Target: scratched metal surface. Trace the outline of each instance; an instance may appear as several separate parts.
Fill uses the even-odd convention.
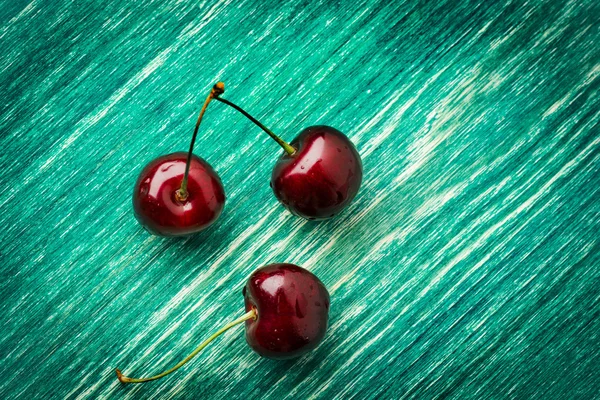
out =
[[[596,1],[369,1],[347,2],[173,1],[3,1],[0,10],[1,169],[0,398],[273,398],[373,399],[428,398],[600,398],[600,362],[600,4]],[[213,228],[187,240],[166,240],[150,236],[135,223],[130,202],[133,183],[143,165],[160,154],[187,149],[196,114],[211,84],[225,80],[227,97],[243,105],[288,140],[307,125],[324,122],[349,134],[363,157],[366,180],[350,209],[332,221],[315,224],[292,217],[276,202],[268,186],[271,167],[280,151],[270,139],[238,114],[218,103],[210,105],[195,152],[209,161],[221,175],[228,197],[224,214]],[[329,288],[333,300],[327,338],[315,352],[295,361],[279,362],[258,358],[245,343],[242,328],[231,330],[177,374],[147,385],[121,386],[112,372],[116,366],[135,376],[161,370],[188,354],[209,332],[242,313],[242,284],[254,269],[270,262],[294,262],[312,270]]]

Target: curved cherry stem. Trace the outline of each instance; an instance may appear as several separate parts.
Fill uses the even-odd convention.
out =
[[[295,148],[283,140],[244,110],[242,108],[231,102],[216,95],[215,99],[234,108],[245,116],[264,131],[280,145],[290,156],[295,154],[296,150]]]
[[[237,319],[225,325],[202,343],[188,356],[173,367],[157,375],[146,378],[131,378],[123,375],[119,369],[115,370],[118,380],[122,383],[143,383],[159,379],[174,372],[187,363],[211,342],[226,331],[235,326],[247,320],[252,319],[257,320],[258,314],[255,308],[253,309]]]
[[[185,201],[188,196],[187,186],[189,173],[193,151],[194,146],[201,121],[208,106],[212,99],[215,98],[224,92],[224,82],[219,82],[214,85],[206,99],[204,104],[200,112],[196,123],[194,132],[190,143],[184,176],[182,182],[180,189],[176,192],[176,196],[179,201]]]

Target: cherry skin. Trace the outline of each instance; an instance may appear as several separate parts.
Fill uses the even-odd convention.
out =
[[[178,152],[159,157],[148,164],[142,171],[134,188],[133,201],[134,214],[142,226],[151,233],[160,236],[183,236],[198,232],[210,226],[219,216],[223,209],[225,201],[225,195],[222,183],[218,175],[206,161],[194,155],[192,155],[187,185],[188,197],[181,201],[176,192],[180,189],[185,170],[188,153]]]
[[[274,359],[287,359],[300,356],[317,347],[325,335],[327,328],[330,299],[328,291],[320,280],[310,272],[293,264],[272,264],[258,269],[250,276],[244,289],[244,294],[246,311],[256,310],[258,318],[246,320],[246,339],[251,348],[262,356]]]
[[[312,126],[303,131],[289,144],[297,150],[292,156],[284,152],[277,162],[272,173],[271,186],[276,197],[284,206],[294,214],[312,220],[316,220],[329,218],[337,214],[347,206],[356,195],[360,187],[363,175],[361,158],[352,142],[342,133],[334,128],[327,126]]]

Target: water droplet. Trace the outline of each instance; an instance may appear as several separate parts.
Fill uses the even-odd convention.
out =
[[[303,170],[306,168],[302,165],[301,168]]]

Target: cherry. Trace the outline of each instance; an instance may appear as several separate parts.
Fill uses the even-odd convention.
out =
[[[244,115],[268,134],[284,149],[273,170],[271,180],[271,187],[278,200],[293,214],[310,220],[325,219],[332,217],[342,211],[354,198],[358,192],[362,179],[362,162],[360,156],[352,142],[341,132],[329,126],[312,126],[307,128],[288,144],[240,107],[218,95],[214,99],[233,107]]]
[[[225,195],[222,183],[219,176],[207,162],[193,154],[193,148],[201,121],[210,101],[224,91],[224,84],[220,82],[213,87],[200,112],[191,141],[188,153],[175,153],[159,157],[148,164],[141,172],[134,187],[133,200],[133,205],[135,217],[144,228],[153,234],[161,236],[183,236],[198,232],[206,228],[214,222],[220,215],[225,203]]]
[[[328,291],[317,277],[305,269],[293,264],[271,264],[258,269],[251,274],[243,290],[246,313],[237,319],[225,325],[202,343],[188,356],[173,367],[157,375],[146,378],[131,378],[124,375],[118,368],[115,372],[121,383],[142,383],[159,379],[174,372],[188,362],[218,336],[240,323],[245,322],[247,342],[253,350],[262,356],[275,359],[287,359],[300,356],[317,347],[325,335],[328,323],[328,315],[330,300]]]
[[[194,155],[192,156],[187,183],[188,197],[183,201],[176,195],[181,186],[187,163],[187,153],[181,152],[161,156],[150,162],[141,173],[136,184],[133,199],[134,213],[140,224],[151,233],[162,236],[179,236],[195,233],[211,225],[219,216],[224,206],[225,200],[224,190],[219,176],[206,161]]]
[[[330,126],[312,126],[301,132],[291,143],[297,150],[295,155],[283,154],[276,163],[272,173],[271,186],[278,200],[294,214],[309,219],[324,219],[332,217],[344,209],[352,200],[358,192],[362,179],[362,165],[360,157],[354,146],[344,134]]]
[[[286,359],[299,356],[313,349],[321,342],[327,329],[329,305],[330,301],[328,291],[318,278],[307,270],[293,264],[273,264],[258,269],[250,276],[244,289],[246,312],[256,308],[258,315],[258,319],[246,321],[246,339],[251,348],[262,356],[275,359]]]

